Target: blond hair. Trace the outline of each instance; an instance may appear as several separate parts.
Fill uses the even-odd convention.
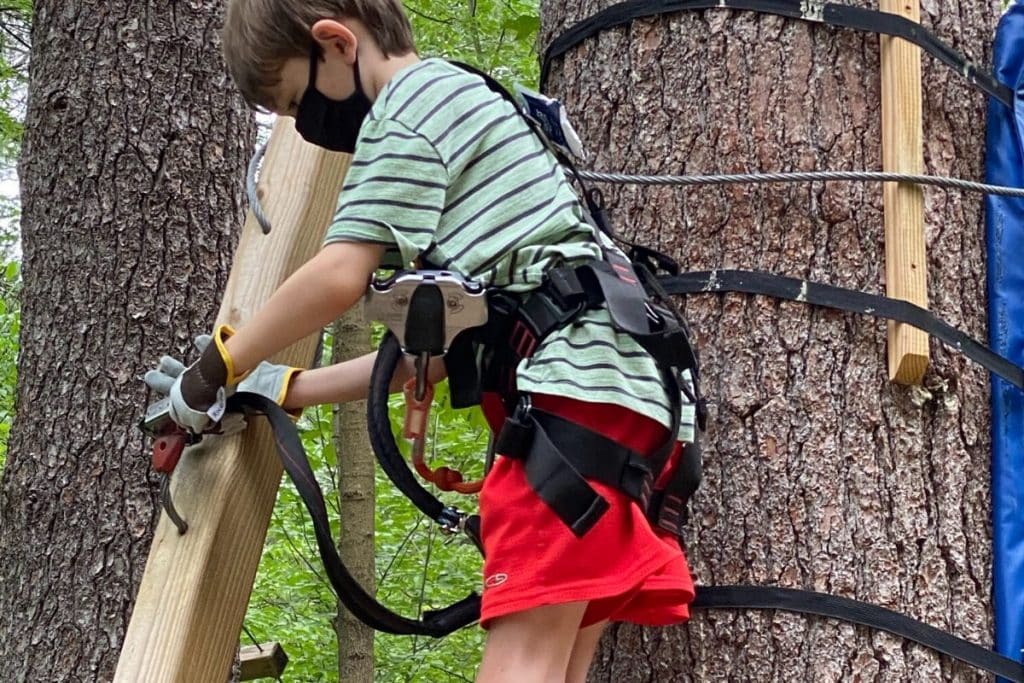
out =
[[[314,43],[310,29],[320,19],[356,19],[364,25],[385,56],[400,56],[414,51],[415,46],[410,23],[399,0],[230,0],[227,8],[223,37],[223,49],[228,70],[249,105],[267,107],[271,105],[268,89],[279,82],[281,68],[286,60],[295,57],[309,57]]]

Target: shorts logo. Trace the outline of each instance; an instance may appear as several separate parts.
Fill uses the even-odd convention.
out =
[[[490,576],[485,579],[485,587],[490,588],[495,588],[503,584],[508,581],[509,577],[506,573],[499,573]]]

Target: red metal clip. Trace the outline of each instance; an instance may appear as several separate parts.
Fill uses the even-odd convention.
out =
[[[152,454],[152,465],[156,471],[167,474],[172,474],[180,459],[184,449],[188,444],[188,438],[184,431],[161,436],[155,439]]]

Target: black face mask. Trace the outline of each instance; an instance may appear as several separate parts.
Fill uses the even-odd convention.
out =
[[[296,130],[306,141],[329,150],[353,154],[360,129],[364,120],[372,108],[372,104],[362,88],[357,57],[354,67],[355,93],[344,100],[331,100],[317,90],[315,84],[320,52],[314,44],[311,56],[309,84],[297,108],[295,124]]]

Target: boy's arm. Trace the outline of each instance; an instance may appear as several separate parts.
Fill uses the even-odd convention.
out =
[[[383,245],[351,242],[330,243],[284,282],[252,319],[223,343],[232,366],[233,374],[236,378],[277,352],[322,329],[342,315],[362,297],[373,273],[377,268],[385,249]]]
[[[339,241],[325,247],[286,281],[248,323],[235,332],[222,327],[215,330],[212,340],[196,362],[177,377],[169,389],[171,418],[179,425],[195,433],[202,433],[221,418],[226,404],[224,387],[237,384],[245,372],[255,368],[264,359],[322,328],[348,310],[362,295],[384,252],[384,246],[372,243]]]
[[[376,356],[376,352],[347,361],[326,367],[300,372],[291,382],[283,406],[286,410],[291,411],[315,405],[340,403],[367,398],[371,375]],[[406,382],[414,376],[415,369],[413,358],[404,355],[390,385],[391,392],[398,392]],[[431,362],[429,376],[430,382],[439,382],[446,374],[443,358],[434,358]]]

